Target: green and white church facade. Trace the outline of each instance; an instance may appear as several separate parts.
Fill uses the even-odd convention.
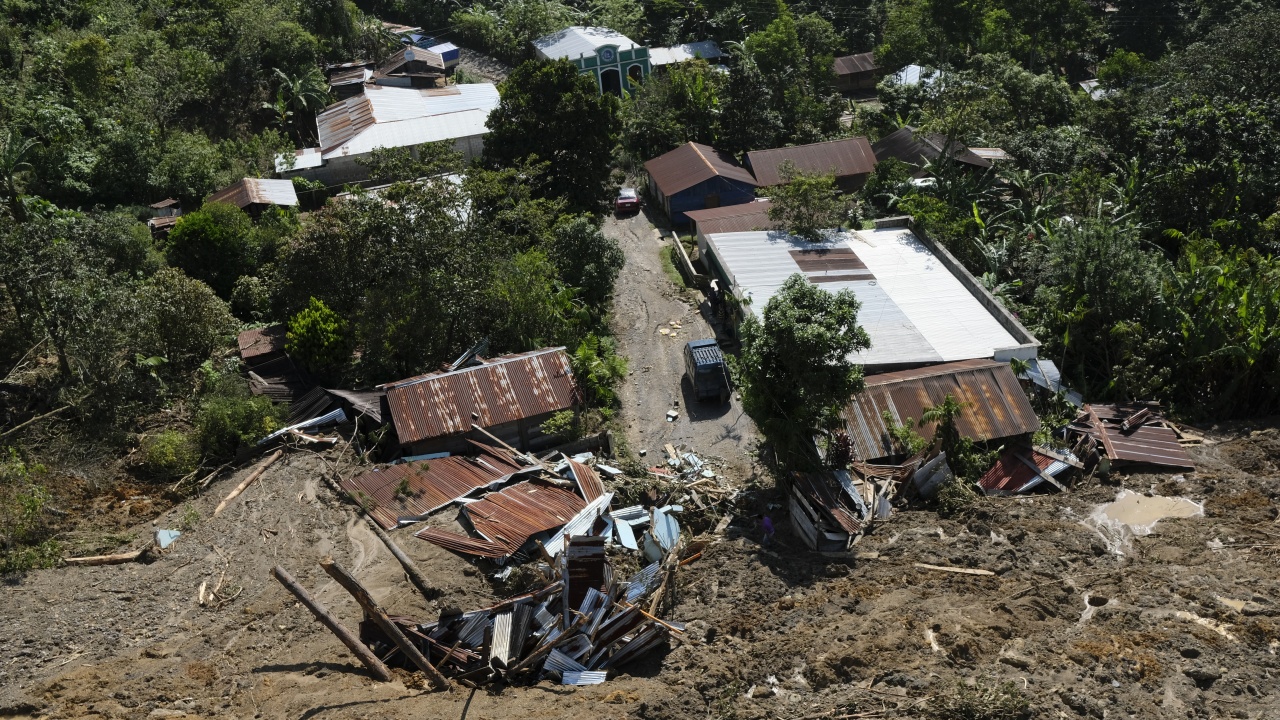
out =
[[[630,93],[651,73],[649,49],[636,43],[620,33],[606,28],[574,26],[533,41],[538,58],[548,60],[567,59],[576,65],[581,73],[594,76],[601,93],[608,92],[621,95],[624,91]]]

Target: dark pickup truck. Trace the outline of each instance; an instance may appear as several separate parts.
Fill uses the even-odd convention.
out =
[[[688,342],[684,350],[686,374],[689,378],[697,400],[717,399],[722,403],[728,401],[730,390],[730,383],[725,358],[715,339],[704,339]]]

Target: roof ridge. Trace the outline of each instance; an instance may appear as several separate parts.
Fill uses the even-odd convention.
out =
[[[697,143],[690,141],[690,145],[698,156],[707,166],[711,170],[714,175],[720,175],[719,171],[714,167],[701,151]]]

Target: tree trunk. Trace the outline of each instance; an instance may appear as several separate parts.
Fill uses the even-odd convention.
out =
[[[273,576],[307,608],[326,627],[335,634],[338,638],[365,666],[376,679],[386,682],[391,680],[391,674],[389,670],[368,647],[363,644],[324,607],[319,603],[286,571],[280,566],[276,566],[272,572]]]

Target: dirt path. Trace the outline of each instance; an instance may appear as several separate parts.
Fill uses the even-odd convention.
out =
[[[620,350],[628,359],[631,374],[620,393],[623,402],[622,415],[632,451],[648,450],[646,461],[661,463],[663,444],[684,444],[702,456],[724,459],[728,477],[738,482],[745,481],[758,473],[752,458],[759,437],[751,419],[744,413],[736,393],[728,404],[694,402],[689,382],[684,379],[683,348],[687,341],[717,336],[702,311],[707,306],[699,294],[675,287],[664,271],[661,255],[672,241],[659,234],[644,213],[626,218],[607,218],[603,231],[620,243],[627,260],[616,287],[613,323]],[[664,419],[670,409],[679,410],[679,417],[672,423]]]

